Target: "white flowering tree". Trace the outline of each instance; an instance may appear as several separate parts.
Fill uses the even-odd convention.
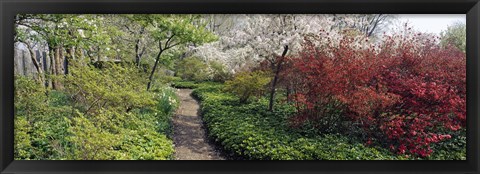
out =
[[[299,51],[305,36],[325,31],[333,32],[331,26],[333,25],[331,16],[325,15],[302,15],[268,14],[264,15],[226,15],[219,18],[224,22],[215,22],[229,25],[215,26],[215,33],[220,36],[220,40],[217,42],[203,45],[195,48],[195,55],[202,58],[209,60],[213,59],[223,63],[234,72],[242,68],[248,69],[262,61],[267,60],[274,75],[271,85],[269,110],[273,110],[273,100],[278,79],[278,75],[281,70],[284,58],[289,54],[294,54]]]
[[[326,15],[305,15],[301,14],[289,15],[242,15],[238,14],[220,15],[216,14],[214,15],[205,15],[204,19],[209,22],[208,29],[216,34],[220,36],[220,41],[202,45],[192,48],[196,56],[202,58],[207,61],[214,60],[221,62],[234,73],[243,67],[250,66],[269,57],[274,53],[280,55],[283,51],[284,43],[288,43],[291,52],[287,54],[294,54],[306,35],[316,35],[328,34],[328,38],[333,38],[332,43],[338,43],[336,39],[342,37],[338,34],[345,30],[352,31],[348,34],[355,34],[363,37],[374,35],[380,33],[395,17],[394,15],[382,14],[348,14]],[[326,41],[326,37],[320,38],[317,36],[316,41],[320,44]]]

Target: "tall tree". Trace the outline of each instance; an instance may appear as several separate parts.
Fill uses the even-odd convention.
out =
[[[447,28],[446,30],[441,33],[440,44],[443,46],[453,46],[457,48],[465,53],[466,49],[466,27],[465,23],[457,22]]]
[[[89,50],[93,46],[100,48],[107,48],[110,46],[110,40],[109,33],[104,30],[109,27],[100,26],[103,19],[95,15],[52,14],[20,14],[16,16],[15,25],[17,30],[15,37],[19,41],[29,42],[27,46],[39,42],[43,44],[42,46],[37,46],[36,49],[43,49],[45,46],[50,54],[50,66],[46,72],[49,76],[54,75],[62,75],[68,73],[68,69],[69,61],[79,56],[83,56],[83,50]],[[54,89],[61,89],[62,87],[59,81],[52,77],[52,84]],[[30,39],[22,39],[22,36],[26,36]],[[32,49],[31,53],[35,53]]]
[[[391,14],[335,14],[333,20],[335,24],[333,26],[341,30],[348,29],[354,29],[358,31],[364,35],[368,37],[376,37],[380,33],[386,30],[388,25],[395,19],[395,15]]]

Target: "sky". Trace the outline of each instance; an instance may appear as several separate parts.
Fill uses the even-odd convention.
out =
[[[398,18],[397,24],[392,25],[392,27],[398,26],[398,24],[402,24],[408,21],[408,22],[412,28],[421,32],[426,32],[430,33],[439,34],[443,31],[447,29],[448,26],[454,24],[455,22],[459,22],[466,23],[466,14],[399,14],[397,20]]]

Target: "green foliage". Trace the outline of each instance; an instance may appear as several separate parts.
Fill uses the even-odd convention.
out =
[[[228,71],[224,65],[216,61],[210,61],[207,63],[195,57],[191,57],[183,59],[177,62],[175,70],[177,76],[182,78],[182,80],[187,81],[201,82],[203,81],[224,82],[232,78],[232,74]]]
[[[169,72],[171,71],[165,68],[166,67],[160,67],[154,76],[155,78],[154,85],[152,86],[162,86],[165,84],[170,84],[174,82],[182,80],[180,79],[182,78],[173,75],[173,71]]]
[[[452,135],[452,138],[447,140],[442,141],[438,143],[432,145],[433,152],[432,155],[427,158],[427,159],[434,160],[443,160],[447,159],[454,160],[466,160],[466,154],[467,148],[466,141],[467,143],[466,136],[466,129],[462,129],[461,131],[450,131],[449,134]]]
[[[172,87],[178,88],[182,88],[193,89],[207,87],[218,86],[222,84],[224,84],[223,83],[207,81],[202,82],[188,81],[174,81],[176,82],[172,83]]]
[[[22,76],[16,76],[15,79],[15,111],[17,115],[32,115],[33,112],[43,110],[45,107],[45,101],[47,100],[46,91],[42,86],[34,81]]]
[[[65,129],[67,125],[63,118],[70,114],[73,108],[64,105],[64,103],[69,103],[58,92],[46,90],[42,85],[28,78],[20,76],[15,76],[15,94],[14,98],[15,110],[15,146],[14,153],[16,159],[47,159],[60,157],[63,152],[63,146],[67,143],[61,139],[63,139],[67,133]]]
[[[176,68],[176,75],[184,80],[200,82],[201,81],[205,81],[207,80],[209,75],[208,70],[208,65],[201,60],[197,58],[193,57],[189,57],[182,60],[177,63]]]
[[[233,80],[227,81],[225,83],[225,91],[227,91],[239,96],[241,104],[247,102],[250,97],[256,95],[260,95],[263,93],[265,85],[266,85],[271,81],[271,77],[266,72],[260,71],[257,71],[253,72],[243,72],[236,74],[236,75]]]
[[[455,23],[454,25],[450,26],[446,30],[441,33],[440,45],[445,46],[449,46],[449,45],[453,46],[457,48],[465,53],[466,49],[466,25],[462,23]]]
[[[198,84],[192,81],[176,81],[173,83],[172,84],[173,87],[182,89],[185,88],[189,89],[193,89],[198,87]]]
[[[145,90],[145,77],[134,67],[127,65],[118,65],[106,62],[102,68],[98,69],[91,65],[86,65],[85,63],[72,61],[71,69],[71,73],[67,75],[64,81],[67,93],[71,94],[75,101],[75,104],[80,105],[82,111],[91,113],[101,108],[107,107],[122,110],[127,110],[138,107],[145,106],[154,106],[154,101],[150,93]]]
[[[123,125],[116,124],[116,131],[109,131],[103,127],[106,122],[94,122],[84,117],[78,117],[74,118],[75,125],[69,128],[69,132],[75,135],[69,137],[73,145],[72,150],[73,156],[68,159],[90,160],[93,159],[104,160],[108,159],[129,160],[133,159],[146,160],[160,160],[171,159],[173,152],[173,142],[164,135],[158,132],[159,119],[155,119],[164,114],[154,113],[140,115],[132,114],[126,114],[125,117],[117,121],[124,121]],[[109,115],[103,115],[105,118]]]
[[[217,61],[210,61],[209,60],[208,65],[211,71],[210,73],[211,75],[211,80],[217,82],[224,82],[231,79],[232,77],[232,73],[229,72],[224,65]]]
[[[112,133],[108,131],[101,128],[98,124],[87,118],[81,113],[75,113],[79,115],[72,119],[72,125],[68,128],[68,132],[73,135],[68,137],[67,136],[67,141],[72,143],[71,151],[73,152],[68,154],[68,158],[74,160],[98,160],[102,159],[105,160],[114,159],[113,155],[114,155],[112,146],[116,146],[119,142],[117,137]]]
[[[145,90],[142,76],[136,68],[125,65],[108,64],[99,69],[81,62],[72,62],[71,73],[67,75],[63,81],[65,85],[65,91],[53,91],[44,88],[41,84],[24,77],[15,77],[15,108],[16,112],[15,123],[15,159],[38,159],[43,160],[47,159],[62,160],[112,160],[117,159],[134,160],[138,159],[153,160],[171,159],[173,155],[173,142],[168,136],[171,132],[170,117],[179,104],[173,89],[166,87],[160,87],[149,92]]]
[[[224,147],[227,151],[246,159],[277,160],[374,160],[397,159],[405,159],[388,151],[388,150],[376,147],[367,147],[360,143],[356,142],[352,142],[349,138],[339,134],[326,134],[313,137],[306,137],[289,129],[287,120],[295,111],[294,107],[287,105],[279,105],[277,109],[273,112],[269,112],[265,110],[268,102],[265,98],[249,104],[242,104],[238,103],[238,98],[228,93],[222,93],[222,85],[199,87],[193,91],[193,95],[202,101],[201,106],[201,110],[209,132],[209,136]]]
[[[170,117],[179,104],[173,89],[165,85],[180,79],[168,73],[166,69],[172,69],[175,60],[183,54],[187,44],[198,44],[214,41],[218,38],[206,28],[206,23],[197,15],[136,14],[132,15],[44,14],[20,14],[15,17],[16,32],[14,39],[39,48],[48,47],[52,57],[67,57],[68,64],[57,63],[58,66],[44,72],[48,82],[53,82],[56,91],[37,82],[23,77],[16,77],[15,110],[15,128],[16,132],[15,147],[15,159],[95,159],[169,159],[173,157],[173,144],[169,136],[171,132]],[[117,64],[108,62],[114,60],[130,61],[140,55],[144,55],[137,66],[126,63]],[[153,63],[162,67],[164,71],[152,71],[151,76],[146,75]],[[145,89],[147,83],[156,83],[150,92]],[[101,66],[90,65],[93,61],[102,62]],[[205,78],[197,75],[201,81]],[[63,73],[68,67],[68,74]],[[204,68],[206,73],[209,68]],[[157,58],[152,60],[153,55]]]
[[[170,114],[175,112],[175,111],[178,107],[180,103],[174,89],[169,87],[165,87],[163,88],[154,90],[155,94],[154,96],[157,103],[154,114],[156,116],[157,128],[160,132],[165,132],[167,136],[168,135],[171,135],[173,130],[172,129],[170,121],[171,119]]]
[[[31,127],[29,127],[28,122],[25,117],[18,117],[15,121],[15,133],[14,131],[15,137],[15,144],[14,155],[16,158],[25,159],[29,159],[33,149],[31,141],[31,137],[29,136],[28,132],[31,132]]]
[[[200,44],[201,43],[211,42],[217,40],[217,37],[210,32],[205,28],[206,23],[202,23],[199,19],[200,15],[195,15],[187,14],[183,15],[173,14],[148,14],[144,15],[136,15],[139,20],[147,21],[144,23],[152,25],[151,32],[154,39],[158,41],[164,40],[170,38],[172,33],[176,36],[173,38],[172,42],[183,43],[191,42]],[[197,23],[196,25],[193,23]]]
[[[96,46],[94,55],[112,56],[116,53],[115,50],[120,46],[112,42],[111,36],[118,36],[120,31],[117,28],[110,25],[106,25],[104,17],[96,15],[90,15],[84,14],[80,15],[74,14],[18,14],[16,24],[25,27],[16,27],[16,40],[23,41],[32,42],[32,43],[45,41],[50,48],[61,47],[69,47],[73,46],[79,49],[85,49],[90,50],[92,45]]]
[[[122,132],[121,140],[122,144],[117,147],[121,153],[116,156],[116,159],[123,160],[129,160],[133,159],[144,160],[164,160],[173,159],[174,150],[172,141],[163,134],[150,130],[145,129],[135,130],[128,129]]]

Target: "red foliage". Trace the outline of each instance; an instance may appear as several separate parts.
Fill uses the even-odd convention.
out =
[[[324,106],[337,102],[341,102],[337,109],[342,109],[348,118],[362,124],[366,132],[377,139],[386,140],[390,147],[399,153],[410,153],[421,157],[425,157],[431,154],[430,144],[452,137],[444,132],[455,131],[466,126],[466,55],[455,48],[442,48],[436,45],[434,39],[423,39],[416,37],[408,38],[397,36],[387,38],[385,42],[381,44],[358,48],[355,41],[351,38],[346,37],[341,40],[339,46],[335,47],[328,43],[321,49],[317,47],[311,42],[307,40],[303,50],[298,56],[288,60],[289,68],[284,71],[282,75],[286,80],[285,84],[293,93],[290,97],[295,102],[299,112],[298,116],[293,119],[295,126],[307,120],[314,120],[327,114]]]

